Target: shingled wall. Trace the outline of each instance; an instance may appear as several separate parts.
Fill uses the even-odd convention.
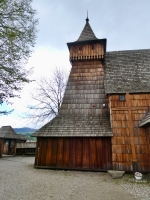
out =
[[[145,171],[145,172],[150,170],[150,128],[139,127],[139,124],[145,115],[149,107],[150,103],[150,94],[126,94],[124,102],[119,100],[119,94],[117,95],[109,95],[109,104],[111,112],[111,120],[112,130],[114,135],[112,138],[112,161],[113,169],[118,170],[122,170],[131,171],[133,170],[132,166],[132,162],[138,162],[138,171]]]

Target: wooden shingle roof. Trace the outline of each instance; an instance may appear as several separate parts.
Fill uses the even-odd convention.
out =
[[[2,126],[0,129],[0,138],[11,139],[17,139],[15,140],[20,139],[19,135],[17,135],[11,126]]]
[[[87,17],[86,22],[86,23],[84,27],[82,32],[81,33],[81,34],[78,39],[77,41],[81,41],[96,40],[97,39],[89,23],[89,19]]]
[[[21,140],[25,141],[29,140],[29,137],[25,135],[21,134],[16,134],[19,136],[19,140]]]
[[[105,87],[105,91],[107,94],[118,93],[135,93],[150,92],[150,49],[146,49],[148,50],[138,50],[120,51],[108,52],[106,53],[105,62],[105,82],[104,80]]]
[[[45,137],[62,137],[60,136],[67,137],[73,137],[71,136],[80,137],[88,137],[101,136],[103,137],[108,136],[112,136],[112,132],[110,127],[110,123],[109,116],[107,115],[102,116],[98,116],[74,115],[63,115],[59,114],[59,115],[55,117],[55,118],[45,125],[40,129],[34,133],[33,132],[32,136]]]

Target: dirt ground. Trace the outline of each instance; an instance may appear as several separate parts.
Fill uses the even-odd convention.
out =
[[[4,157],[0,159],[0,199],[5,200],[47,200],[51,199],[56,200],[126,200],[141,199],[150,200],[150,193],[148,194],[147,190],[150,190],[149,185],[145,184],[142,187],[139,183],[136,187],[136,183],[131,183],[127,181],[123,181],[119,179],[112,179],[108,173],[96,172],[65,171],[61,170],[52,170],[34,169],[33,166],[34,161],[34,157],[15,156],[17,157]],[[144,186],[146,193],[142,196],[136,195],[142,192]],[[139,184],[141,188],[140,192],[139,190],[138,188]]]

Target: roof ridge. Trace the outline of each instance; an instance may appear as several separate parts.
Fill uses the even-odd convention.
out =
[[[141,52],[145,51],[149,51],[150,49],[131,49],[127,50],[119,50],[111,51],[107,51],[106,54],[115,53],[121,53],[134,52],[140,52],[141,50]]]

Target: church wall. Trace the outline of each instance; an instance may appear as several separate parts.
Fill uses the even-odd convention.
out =
[[[150,171],[150,147],[149,149],[150,143],[150,129],[142,128],[139,127],[139,123],[145,115],[150,105],[150,94],[126,94],[124,102],[119,100],[119,94],[117,95],[110,95],[109,98],[110,116],[111,124],[113,132],[112,143],[112,159],[113,169],[118,170],[122,170],[131,171],[133,170],[132,165],[133,161],[135,164],[137,161],[139,171]]]
[[[109,137],[48,137],[50,138],[44,137],[38,137],[37,140],[36,156],[35,163],[35,167],[40,168],[46,168],[65,169],[88,170],[93,170],[99,171],[111,169],[111,138]]]

